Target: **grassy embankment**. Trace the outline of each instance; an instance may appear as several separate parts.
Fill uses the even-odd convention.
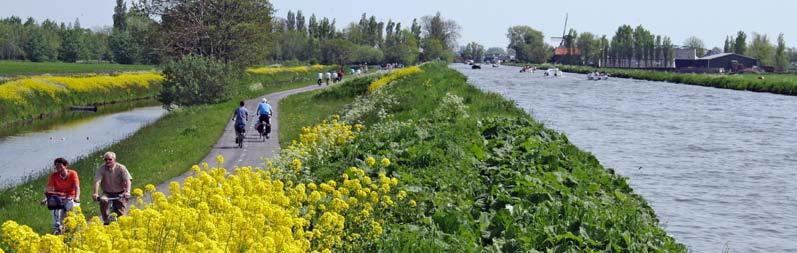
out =
[[[547,129],[515,105],[496,94],[484,93],[467,83],[464,76],[439,64],[426,64],[423,73],[411,75],[373,93],[367,92],[371,79],[354,80],[328,90],[310,92],[288,97],[281,103],[280,139],[283,144],[299,135],[302,126],[313,125],[333,114],[341,114],[343,120],[363,123],[367,127],[354,141],[329,154],[306,161],[303,165],[312,169],[312,176],[320,180],[334,179],[350,166],[362,167],[367,157],[385,157],[393,161],[386,172],[399,178],[401,187],[411,193],[407,197],[418,201],[417,208],[401,206],[399,214],[385,221],[385,234],[371,251],[406,252],[525,252],[538,250],[552,252],[583,252],[592,251],[645,252],[650,251],[685,252],[685,247],[679,244],[660,227],[655,213],[642,198],[633,192],[625,178],[601,166],[594,156],[579,149],[569,142],[565,135]],[[372,176],[378,171],[366,171]]]
[[[638,79],[641,80],[660,81],[703,86],[727,89],[744,90],[759,92],[766,92],[787,95],[797,95],[797,74],[741,74],[731,75],[709,74],[697,74],[679,73],[660,71],[607,68],[598,68],[582,66],[541,64],[537,66],[543,69],[554,66],[566,72],[587,73],[598,71],[607,73],[613,77]],[[763,80],[758,78],[763,76]]]
[[[52,62],[40,62],[14,61],[2,60],[0,63],[0,76],[13,76],[28,75],[51,74],[55,75],[66,74],[89,73],[127,72],[132,71],[151,71],[156,69],[156,66],[150,65],[134,65],[122,64],[100,63],[74,63]]]
[[[116,75],[58,76],[32,76],[13,80],[0,85],[0,125],[4,126],[18,122],[23,122],[68,110],[70,106],[103,104],[151,98],[157,95],[160,90],[160,81],[164,78],[157,72],[145,72],[143,73],[123,73]]]
[[[231,101],[218,104],[188,107],[170,113],[156,122],[141,129],[128,138],[112,146],[93,153],[78,161],[71,161],[70,167],[78,171],[81,181],[81,197],[86,217],[97,215],[97,204],[90,200],[91,184],[96,169],[101,163],[101,154],[109,150],[117,153],[119,162],[127,166],[134,178],[132,186],[142,188],[147,184],[157,184],[181,174],[203,158],[220,137],[233,109],[237,107],[237,101],[279,91],[301,87],[315,82],[315,74],[301,74],[293,71],[262,75],[258,74],[248,75],[237,82],[235,90],[240,92]],[[50,232],[51,218],[45,207],[38,205],[46,182],[46,177],[39,177],[33,181],[14,187],[0,191],[0,224],[7,220],[14,220],[21,224],[29,225],[41,233]],[[41,159],[51,160],[55,157],[42,157]]]

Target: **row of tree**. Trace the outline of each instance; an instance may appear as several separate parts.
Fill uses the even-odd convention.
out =
[[[80,60],[106,60],[111,57],[108,47],[109,32],[103,31],[93,32],[80,26],[79,20],[69,24],[57,23],[51,20],[45,20],[39,24],[33,18],[29,18],[24,22],[18,17],[13,16],[0,20],[0,59],[9,60],[52,61],[58,60],[66,62],[74,62]]]
[[[698,57],[718,53],[735,53],[758,59],[761,66],[772,66],[785,71],[789,66],[789,61],[797,61],[797,56],[794,48],[787,48],[783,33],[779,34],[776,45],[773,45],[766,34],[753,33],[748,46],[748,37],[745,32],[739,31],[736,36],[726,36],[724,43],[723,48],[715,47],[708,51],[702,40],[695,36],[690,37],[685,40],[683,46],[687,48],[695,49]]]
[[[288,11],[286,18],[274,18],[272,33],[276,39],[268,58],[273,61],[298,61],[343,64],[354,64],[392,62],[408,64],[413,64],[419,61],[442,59],[447,60],[453,59],[452,51],[459,36],[459,26],[452,20],[445,19],[438,13],[433,16],[424,16],[419,21],[415,18],[409,28],[403,28],[401,23],[389,19],[387,22],[380,21],[373,15],[369,17],[364,12],[359,21],[350,23],[342,30],[336,30],[336,21],[325,17],[320,19],[313,14],[309,17],[309,21],[305,23],[305,15],[300,11]]]

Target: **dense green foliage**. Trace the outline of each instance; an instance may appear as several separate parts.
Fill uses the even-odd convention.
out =
[[[550,54],[545,46],[543,33],[528,26],[516,26],[508,28],[507,37],[509,40],[508,48],[515,50],[517,60],[522,62],[537,63],[544,63],[549,58]]]
[[[453,60],[453,52],[458,35],[459,27],[454,21],[442,18],[438,12],[435,16],[426,16],[421,18],[421,24],[414,20],[412,25],[408,28],[402,28],[401,24],[390,20],[386,22],[377,20],[373,15],[369,17],[364,13],[359,21],[351,23],[338,32],[335,21],[325,17],[318,19],[314,13],[309,17],[309,22],[305,24],[305,15],[300,11],[289,11],[285,19],[275,19],[272,31],[275,39],[268,57],[273,61],[297,61],[328,64],[401,63],[408,65],[414,64],[420,60],[440,59],[447,60]],[[423,31],[425,36],[420,37]],[[422,48],[424,53],[420,53]]]
[[[283,114],[311,114],[303,119],[310,121],[326,117],[330,111],[341,111],[343,120],[363,123],[367,129],[352,143],[344,146],[340,150],[305,162],[318,179],[326,180],[337,176],[350,166],[362,167],[367,157],[388,157],[392,162],[385,172],[400,178],[401,185],[417,203],[417,207],[400,207],[400,214],[386,221],[386,235],[374,251],[401,252],[573,252],[605,251],[626,252],[685,252],[685,247],[677,243],[660,228],[653,210],[629,187],[625,178],[603,168],[591,154],[578,150],[564,135],[545,128],[512,103],[495,94],[486,94],[467,84],[464,76],[439,64],[426,64],[423,73],[410,76],[369,94],[361,82],[348,82],[330,89],[286,98],[280,106]],[[301,129],[281,122],[281,136],[295,136]],[[340,101],[353,100],[352,104],[342,107]]]
[[[102,63],[98,64],[94,63],[79,63],[37,62],[15,61],[0,61],[0,76],[32,75],[43,74],[51,74],[56,75],[63,74],[86,73],[100,73],[115,72],[138,71],[146,71],[155,70],[157,66],[147,65],[138,65]]]
[[[212,58],[195,55],[186,55],[179,60],[170,62],[165,65],[163,73],[165,78],[157,100],[163,103],[165,108],[171,108],[172,105],[185,106],[200,104],[218,103],[229,100],[232,96],[232,83],[235,73],[234,69],[229,65]]]
[[[598,71],[607,73],[613,77],[638,79],[643,80],[660,81],[687,84],[729,89],[754,91],[759,92],[767,92],[786,95],[797,95],[797,75],[793,74],[767,74],[763,75],[749,74],[723,75],[699,74],[690,74],[656,71],[624,69],[606,68],[597,68],[582,66],[554,65],[565,72],[584,73],[584,74]],[[552,65],[540,65],[539,68],[546,69]]]
[[[460,56],[464,59],[473,60],[476,62],[482,62],[485,55],[485,51],[484,46],[475,42],[471,42],[464,48],[460,51]]]
[[[97,203],[90,200],[91,184],[95,171],[101,163],[102,154],[107,151],[117,152],[119,162],[127,166],[133,177],[133,187],[140,188],[147,184],[158,184],[181,174],[205,157],[222,134],[232,110],[237,107],[237,100],[224,103],[186,107],[171,112],[163,118],[140,130],[128,138],[107,148],[97,151],[77,161],[70,161],[70,167],[78,171],[81,181],[81,193],[83,213],[87,216],[96,216],[98,209]],[[40,233],[49,232],[51,228],[51,217],[47,209],[37,203],[43,198],[43,192],[46,181],[45,173],[30,176],[33,180],[12,188],[0,190],[0,223],[10,219],[30,226]],[[301,87],[312,83],[314,75],[307,75],[303,78],[295,78],[292,73],[285,73],[287,78],[280,75],[247,75],[235,82],[235,99],[246,99],[273,92]],[[42,159],[51,160],[55,158],[43,157]]]

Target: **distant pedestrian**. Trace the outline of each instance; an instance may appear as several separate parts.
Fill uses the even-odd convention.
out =
[[[333,83],[336,83],[338,80],[338,74],[337,72],[333,72],[332,75],[333,79]]]
[[[318,72],[320,73],[318,73],[317,83],[320,87],[322,82],[323,77],[323,73]]]
[[[331,74],[330,72],[326,72],[326,85],[328,86],[330,82],[331,78]]]

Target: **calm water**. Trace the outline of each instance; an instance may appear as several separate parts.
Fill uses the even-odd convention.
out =
[[[693,252],[721,252],[726,248],[733,252],[797,252],[797,97],[709,88],[687,85],[614,78],[607,81],[588,81],[583,74],[566,73],[564,78],[543,77],[541,70],[534,73],[518,73],[520,68],[504,66],[473,71],[465,64],[452,64],[453,68],[468,76],[470,83],[484,90],[499,93],[512,100],[548,126],[566,133],[571,141],[583,149],[591,152],[606,166],[629,178],[632,185],[654,208],[664,228],[680,242],[688,246]]]
[[[8,136],[0,137],[0,187],[19,183],[28,177],[39,175],[52,169],[53,160],[58,157],[63,157],[71,162],[80,156],[84,156],[100,148],[106,147],[125,138],[147,124],[153,122],[164,115],[167,112],[158,106],[135,109],[92,117],[66,121],[60,124],[43,127],[37,126],[36,130],[27,132],[23,131]]]

